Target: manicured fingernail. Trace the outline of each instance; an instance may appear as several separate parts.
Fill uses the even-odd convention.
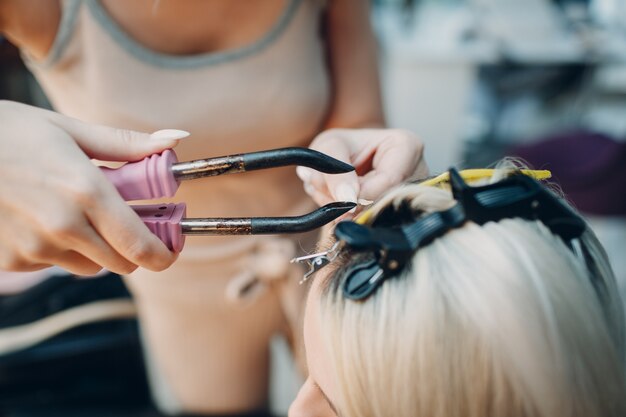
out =
[[[340,183],[335,191],[335,197],[338,201],[357,202],[357,192],[352,186],[347,183]]]
[[[189,136],[191,134],[188,132],[183,130],[171,129],[163,129],[152,133],[149,137],[153,140],[167,141],[170,140],[179,140]]]
[[[373,204],[373,201],[371,200],[362,199],[358,199],[357,204],[363,206],[365,206]]]
[[[309,182],[312,176],[312,173],[310,169],[305,167],[299,166],[296,169],[296,173],[301,180],[306,183]]]

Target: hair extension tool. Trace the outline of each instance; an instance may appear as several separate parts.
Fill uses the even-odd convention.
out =
[[[322,153],[306,148],[291,147],[272,150],[217,157],[179,163],[173,150],[167,150],[160,154],[152,155],[140,161],[128,163],[117,169],[101,167],[101,171],[115,186],[122,197],[127,201],[171,197],[176,193],[181,181],[200,178],[294,165],[305,166],[325,173],[334,174],[346,173],[355,170],[352,166]],[[151,231],[156,235],[173,251],[179,252],[183,249],[185,235],[241,235],[299,233],[309,231],[322,226],[354,208],[356,204],[349,202],[334,202],[326,205],[308,214],[292,217],[224,218],[185,218],[186,207],[185,203],[171,204],[137,205],[131,206]]]

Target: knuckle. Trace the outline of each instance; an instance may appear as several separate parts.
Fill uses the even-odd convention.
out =
[[[63,240],[75,240],[80,238],[81,234],[81,223],[77,220],[79,216],[66,215],[62,216],[59,216],[53,219],[49,220],[45,226],[47,230],[47,234]]]
[[[423,149],[423,143],[420,138],[412,132],[408,130],[402,129],[394,129],[395,135],[398,141],[400,141],[402,145],[404,145],[415,148],[415,149],[419,150]]]
[[[144,265],[150,263],[152,260],[152,251],[149,245],[141,240],[137,240],[131,244],[128,248],[127,253],[128,257],[136,263],[140,265]]]
[[[82,207],[90,207],[96,204],[100,197],[100,188],[97,180],[87,174],[83,174],[74,181],[70,188],[71,199]]]
[[[389,173],[387,177],[387,187],[393,187],[402,183],[406,176],[401,173]]]
[[[129,130],[121,129],[116,129],[115,132],[116,138],[124,145],[131,145],[134,141],[134,137],[133,133]]]

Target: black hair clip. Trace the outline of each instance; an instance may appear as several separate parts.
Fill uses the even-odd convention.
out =
[[[347,272],[346,279],[343,285],[343,293],[346,298],[357,300],[363,300],[372,294],[385,280],[398,274],[412,258],[416,250],[427,245],[450,230],[460,227],[468,220],[482,225],[490,221],[497,221],[507,218],[521,218],[540,221],[569,245],[570,241],[581,236],[587,226],[582,218],[531,177],[517,173],[504,180],[489,185],[473,187],[467,185],[455,168],[449,170],[453,196],[459,202],[450,209],[429,214],[412,223],[395,227],[370,227],[351,222],[340,222],[335,229],[335,236],[354,251],[374,253],[374,257],[352,266]]]
[[[453,197],[463,205],[468,219],[480,225],[490,221],[497,221],[507,218],[522,218],[530,220],[539,220],[555,234],[562,238],[566,242],[581,236],[586,228],[584,220],[556,196],[536,180],[521,173],[514,173],[506,179],[492,184],[474,187],[467,185],[456,169],[449,169]]]
[[[460,227],[465,221],[465,216],[462,205],[457,204],[448,210],[432,213],[411,224],[394,228],[390,227],[372,228],[352,222],[340,222],[335,229],[335,236],[355,251],[368,251],[374,253],[375,259],[354,265],[348,273],[348,277],[344,283],[343,290],[344,295],[348,298],[356,300],[364,299],[374,292],[384,280],[395,275],[404,269],[417,249],[427,245],[435,239],[453,228]]]

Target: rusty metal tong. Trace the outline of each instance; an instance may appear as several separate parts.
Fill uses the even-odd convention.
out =
[[[196,160],[187,162],[178,162],[174,151],[167,150],[160,154],[152,155],[141,161],[129,163],[117,169],[102,167],[102,171],[115,186],[122,197],[127,201],[171,197],[176,193],[181,181],[193,179],[293,165],[305,166],[325,173],[334,174],[346,173],[355,170],[352,166],[322,153],[306,148],[293,147]],[[186,210],[186,203],[141,205],[131,206],[150,230],[164,242],[171,251],[180,252],[184,245],[185,235],[242,235],[299,233],[309,231],[322,226],[354,208],[355,204],[351,202],[334,202],[326,205],[308,214],[292,217],[220,218],[185,218]]]

